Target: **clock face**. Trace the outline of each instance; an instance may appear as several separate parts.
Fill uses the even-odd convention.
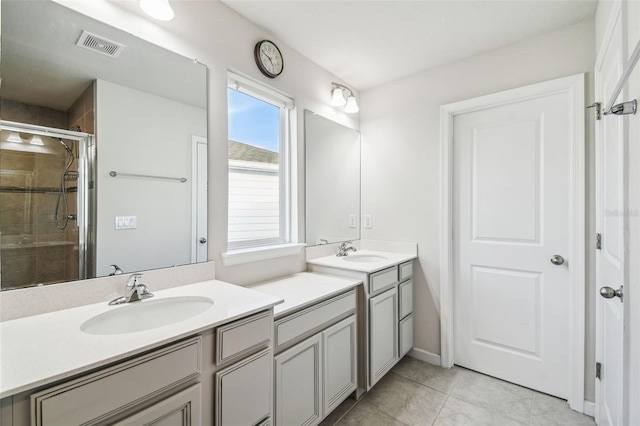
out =
[[[277,46],[272,41],[264,40],[258,43],[257,42],[254,52],[255,60],[261,72],[268,77],[274,78],[282,73],[284,67],[282,55]]]

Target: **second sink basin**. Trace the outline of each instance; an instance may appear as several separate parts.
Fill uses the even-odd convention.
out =
[[[389,259],[385,256],[373,254],[351,254],[346,256],[342,257],[343,260],[351,262],[358,262],[362,263],[375,262],[386,260]]]
[[[148,330],[164,326],[188,319],[204,312],[213,306],[214,301],[206,297],[190,296],[181,296],[162,299],[133,302],[122,307],[97,315],[84,322],[80,327],[81,331],[89,334],[104,335],[122,334]]]

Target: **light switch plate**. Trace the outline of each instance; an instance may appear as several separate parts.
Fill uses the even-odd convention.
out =
[[[351,214],[350,216],[349,214],[349,228],[356,228],[357,224],[356,223],[356,216],[355,214]]]
[[[137,216],[115,216],[115,230],[133,229],[137,229]]]
[[[369,229],[373,228],[372,227],[372,216],[370,215],[364,215],[364,228]]]

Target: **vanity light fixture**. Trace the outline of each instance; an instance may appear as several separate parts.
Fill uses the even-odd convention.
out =
[[[42,139],[39,135],[33,135],[33,136],[29,142],[29,143],[33,145],[44,146],[44,143]]]
[[[139,4],[142,10],[148,15],[155,19],[163,21],[171,21],[174,17],[174,12],[168,0],[140,0]]]
[[[22,139],[21,138],[18,134],[18,133],[11,131],[9,134],[9,135],[6,140],[8,142],[19,143],[23,143]]]
[[[340,106],[345,105],[344,111],[348,113],[354,113],[359,111],[355,96],[352,91],[352,90],[345,86],[338,83],[332,82],[333,89],[332,90],[332,95],[331,106]],[[345,100],[345,91],[349,93]]]

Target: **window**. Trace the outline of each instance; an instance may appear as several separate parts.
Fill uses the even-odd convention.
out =
[[[290,185],[288,161],[289,157],[289,114],[293,104],[291,100],[270,89],[236,76],[231,76],[228,91],[229,187],[228,231],[228,249],[234,249],[290,243]]]

